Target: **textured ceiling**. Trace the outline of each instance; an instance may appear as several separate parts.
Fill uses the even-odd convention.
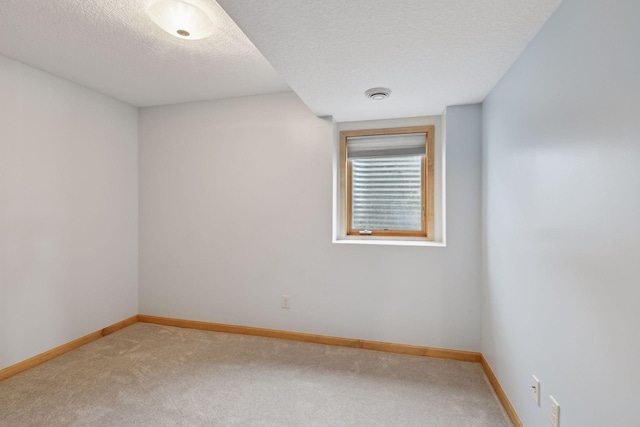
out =
[[[147,17],[144,0],[0,0],[0,54],[7,56],[138,106],[146,106],[248,95],[290,90],[284,81],[214,0],[195,0],[206,1],[215,17],[216,29],[213,35],[206,39],[193,41],[180,39],[167,34]]]
[[[318,115],[332,115],[339,121],[361,120],[441,114],[445,106],[481,102],[500,79],[562,0],[417,0],[390,1],[386,0],[325,0],[316,2],[295,0],[218,0],[221,5],[309,107]],[[393,90],[391,97],[383,101],[371,101],[363,96],[365,89],[382,85]]]
[[[211,37],[201,40],[183,40],[167,34],[149,19],[145,11],[146,0],[0,0],[0,54],[10,57],[138,106],[159,105],[285,91],[291,87],[317,115],[332,115],[339,121],[361,120],[441,114],[445,106],[481,102],[562,0],[334,0],[312,1],[288,0],[218,0],[222,7],[213,0],[188,0],[205,3],[215,17],[216,30]],[[377,102],[365,99],[364,90],[384,85],[393,91],[389,99]]]

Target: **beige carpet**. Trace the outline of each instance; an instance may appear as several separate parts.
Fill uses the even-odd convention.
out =
[[[0,426],[414,426],[495,427],[511,425],[478,364],[238,335],[199,331],[138,323],[0,383]]]

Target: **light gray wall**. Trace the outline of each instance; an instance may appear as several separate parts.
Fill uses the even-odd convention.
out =
[[[4,57],[0,56],[0,369],[122,320],[137,313],[137,110],[133,107]]]
[[[467,287],[461,289],[460,302],[467,298],[471,301],[466,310],[480,310],[481,282],[481,221],[479,213],[481,209],[482,179],[481,163],[482,147],[482,106],[477,104],[447,107],[445,121],[445,141],[446,209],[446,230],[447,250],[451,250],[445,264],[447,283],[470,283]],[[474,334],[474,339],[480,342],[481,338],[480,317],[478,317],[478,323],[469,324],[470,332]],[[454,309],[460,304],[452,300],[452,305],[447,309]],[[473,307],[478,303],[478,308]]]
[[[561,404],[561,425],[565,427],[640,426],[640,411],[637,400],[640,377],[640,344],[638,329],[640,322],[640,90],[640,27],[636,22],[640,12],[640,1],[565,0],[542,30],[484,103],[484,281],[482,350],[527,427],[548,426],[549,393]],[[536,374],[541,381],[542,405],[539,409],[530,398],[530,374]]]
[[[447,126],[474,129],[475,133],[461,130],[451,142],[447,167],[450,174],[448,220],[452,233],[447,248],[332,244],[332,188],[334,124],[314,116],[293,92],[271,95],[140,109],[140,312],[146,314],[437,347],[478,350],[480,345],[479,280],[479,255],[480,249],[478,216],[480,192],[480,108],[453,109]],[[280,295],[291,295],[291,310],[280,309]]]

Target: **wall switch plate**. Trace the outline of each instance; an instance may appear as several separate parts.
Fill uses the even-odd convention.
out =
[[[550,419],[551,425],[555,427],[559,427],[560,425],[560,406],[557,401],[552,397],[554,396],[550,396]]]
[[[287,295],[282,295],[281,302],[281,307],[284,309],[289,309],[290,307],[290,297]]]
[[[540,406],[540,382],[535,375],[532,375],[532,380],[531,387],[532,397],[535,403],[539,406]]]

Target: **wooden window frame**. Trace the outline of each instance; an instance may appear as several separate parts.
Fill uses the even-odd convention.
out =
[[[435,125],[422,126],[340,131],[340,158],[341,200],[345,218],[344,229],[347,236],[357,236],[364,239],[377,236],[396,237],[420,237],[432,241],[434,240],[435,219],[434,214],[435,187],[434,183]],[[360,234],[360,230],[351,229],[351,200],[352,194],[350,181],[352,176],[351,163],[347,158],[347,150],[348,138],[353,137],[387,135],[399,135],[413,133],[425,133],[426,154],[422,162],[422,181],[423,203],[422,230],[371,230],[372,234]]]

